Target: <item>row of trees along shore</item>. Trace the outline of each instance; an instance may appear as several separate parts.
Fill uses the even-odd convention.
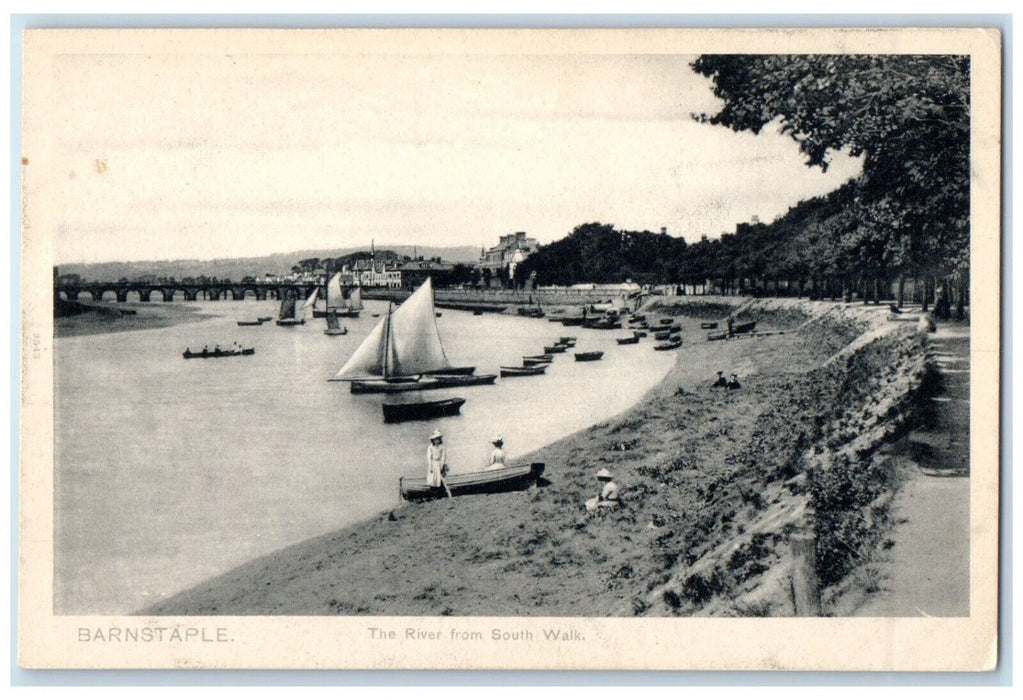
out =
[[[862,173],[834,192],[799,203],[773,222],[738,224],[735,233],[687,245],[684,240],[650,232],[620,231],[610,225],[595,223],[579,226],[566,238],[541,248],[516,271],[525,278],[535,271],[537,284],[572,284],[580,282],[666,282],[703,285],[708,281],[725,293],[797,294],[820,298],[859,298],[875,302],[887,297],[894,285],[897,304],[902,305],[907,280],[913,280],[917,296],[940,315],[963,314],[968,301],[969,245],[969,136],[970,132],[969,57],[959,56],[869,55],[761,56],[735,55],[703,55],[690,65],[696,72],[709,78],[722,106],[717,113],[693,115],[700,122],[758,134],[763,128],[778,128],[797,142],[808,167],[827,168],[832,153],[844,151],[863,160]]]

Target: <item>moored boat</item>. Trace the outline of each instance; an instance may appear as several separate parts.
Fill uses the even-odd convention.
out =
[[[585,319],[582,317],[566,317],[561,319],[561,324],[566,327],[575,326],[582,326]]]
[[[465,398],[449,398],[433,401],[390,403],[382,403],[382,412],[385,423],[392,423],[419,420],[428,420],[433,418],[457,415],[465,402]]]
[[[529,366],[517,367],[500,366],[500,376],[503,378],[507,377],[528,376],[543,374],[550,363]]]
[[[707,340],[710,341],[723,340],[728,338],[728,331],[713,331],[707,334]]]
[[[639,342],[640,336],[636,335],[630,336],[632,337],[618,338],[616,340],[616,344],[621,345],[638,344]]]
[[[494,383],[497,374],[474,375],[475,367],[452,367],[448,361],[441,342],[434,311],[432,281],[428,277],[426,282],[396,309],[389,304],[385,315],[331,380],[351,382],[351,393],[391,393]]]
[[[676,341],[673,341],[656,345],[654,347],[655,350],[659,351],[663,351],[672,350],[681,347],[682,343],[681,339]]]
[[[566,352],[569,346],[558,344],[550,346],[545,346],[543,351],[547,354],[560,353]]]
[[[655,340],[662,341],[668,340],[672,333],[669,329],[655,332],[654,337]]]
[[[603,351],[591,351],[589,352],[575,353],[575,361],[593,361],[600,360],[603,355]]]
[[[258,326],[262,325],[263,321],[259,320],[254,321],[237,321],[237,326]]]
[[[332,313],[328,312],[329,314],[326,318],[327,326],[324,331],[325,335],[334,336],[346,335],[348,331],[346,327],[342,326],[338,317]]]
[[[526,367],[534,366],[542,364],[548,364],[552,362],[554,355],[549,355],[528,356],[524,356],[522,360],[523,366]]]
[[[449,474],[444,478],[444,486],[434,487],[427,485],[425,478],[403,477],[399,479],[399,489],[401,497],[406,500],[425,500],[446,497],[449,491],[452,496],[489,493],[498,493],[526,488],[538,484],[546,465],[540,461],[533,463],[512,465],[501,469],[495,469],[469,473]]]
[[[750,322],[736,323],[731,326],[731,332],[734,334],[749,333],[753,331],[756,325],[757,321],[748,321]]]

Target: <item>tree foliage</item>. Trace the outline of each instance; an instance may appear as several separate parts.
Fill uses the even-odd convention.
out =
[[[843,150],[863,158],[863,171],[854,184],[855,191],[843,203],[841,215],[829,217],[815,230],[830,253],[850,264],[859,264],[882,274],[895,268],[943,274],[968,266],[969,238],[969,57],[960,56],[876,55],[703,55],[691,65],[696,72],[712,79],[714,94],[724,102],[717,114],[696,116],[704,122],[757,133],[773,122],[796,141],[810,166],[826,169],[833,153]]]

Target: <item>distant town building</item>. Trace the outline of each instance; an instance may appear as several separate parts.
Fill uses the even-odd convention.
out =
[[[373,260],[357,260],[350,266],[345,266],[342,271],[342,284],[357,285],[369,288],[378,288],[399,289],[402,285],[402,269],[395,263],[378,262]]]
[[[451,273],[454,268],[453,264],[441,262],[437,260],[413,260],[403,264],[400,269],[400,284],[407,289],[414,289],[420,286],[429,277],[433,277],[435,282],[439,282]]]
[[[526,232],[515,232],[517,233],[500,236],[498,245],[482,252],[479,264],[480,269],[490,269],[493,274],[502,269],[507,271],[508,265],[517,265],[526,259],[539,248],[536,239],[527,237]]]

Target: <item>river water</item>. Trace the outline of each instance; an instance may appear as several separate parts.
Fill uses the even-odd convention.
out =
[[[368,302],[361,318],[345,320],[347,336],[326,337],[322,318],[294,328],[237,326],[236,321],[276,315],[273,302],[199,302],[215,318],[168,328],[56,339],[55,367],[55,612],[59,614],[126,614],[270,551],[346,526],[399,504],[398,476],[423,476],[428,435],[437,427],[444,432],[452,472],[475,471],[486,462],[492,434],[501,433],[512,458],[624,411],[666,375],[677,355],[652,351],[652,343],[618,347],[613,340],[625,333],[568,328],[539,319],[444,310],[437,321],[448,357],[453,365],[476,365],[478,373],[497,373],[499,364],[519,365],[523,354],[537,354],[560,335],[578,335],[577,351],[604,350],[601,362],[579,363],[568,353],[557,357],[544,376],[498,379],[496,385],[421,393],[424,398],[466,397],[460,416],[392,425],[383,424],[380,395],[351,395],[347,383],[328,381],[378,321],[384,302]],[[234,342],[257,348],[254,356],[184,361],[181,351]],[[550,464],[545,475],[556,481],[559,465]]]

